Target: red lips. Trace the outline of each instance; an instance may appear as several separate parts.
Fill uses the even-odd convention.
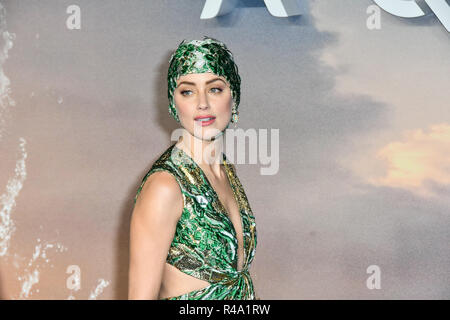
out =
[[[199,116],[194,118],[195,120],[207,118],[211,118],[215,119],[215,117],[211,115],[206,115],[204,116]]]

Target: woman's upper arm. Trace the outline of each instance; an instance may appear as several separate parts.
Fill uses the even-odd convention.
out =
[[[142,188],[133,210],[130,226],[130,254],[128,299],[158,299],[165,263],[169,249],[175,233],[177,223],[181,215],[183,207],[183,198],[177,182],[174,176],[169,173],[161,170],[150,175]]]

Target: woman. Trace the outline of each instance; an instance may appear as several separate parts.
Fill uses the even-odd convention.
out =
[[[170,146],[155,162],[143,179],[135,197],[130,230],[129,299],[197,300],[204,299],[257,299],[248,269],[254,258],[257,240],[255,220],[243,188],[236,174],[234,165],[229,162],[222,150],[222,135],[231,122],[236,123],[238,119],[238,108],[240,97],[240,77],[231,53],[222,42],[205,36],[203,40],[182,41],[170,59],[168,77],[169,112],[183,128],[183,133],[178,141]]]

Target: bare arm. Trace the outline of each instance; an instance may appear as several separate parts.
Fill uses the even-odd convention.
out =
[[[159,171],[150,175],[144,185],[137,199],[132,215],[130,229],[130,250],[129,273],[128,299],[158,299],[166,258],[175,233],[177,223],[181,216],[183,205],[183,200],[181,191],[175,179],[169,172]]]

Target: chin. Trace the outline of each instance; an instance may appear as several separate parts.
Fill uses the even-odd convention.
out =
[[[201,140],[205,141],[209,141],[213,138],[217,136],[218,139],[220,137],[222,132],[218,129],[212,129],[214,130],[208,129],[208,130],[204,130],[202,133],[198,134],[194,134],[195,137]]]
[[[196,138],[203,141],[211,141],[212,138],[218,135],[219,134],[208,133],[200,136],[196,135],[195,136]]]
[[[222,131],[223,131],[225,127],[223,129],[222,126],[204,126],[206,127],[196,126],[194,125],[193,129],[192,130],[192,134],[197,137],[200,138],[214,137]],[[222,128],[222,130],[219,129]]]

